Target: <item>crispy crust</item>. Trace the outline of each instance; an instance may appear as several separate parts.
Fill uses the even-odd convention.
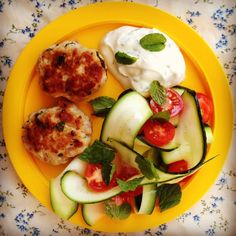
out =
[[[42,109],[30,115],[28,121],[24,124],[22,140],[26,148],[32,155],[45,162],[53,165],[57,165],[65,163],[71,158],[83,152],[85,148],[89,145],[91,138],[92,130],[91,123],[88,117],[72,103],[67,102],[51,108],[46,109]]]
[[[97,51],[93,49],[89,49],[82,46],[76,41],[65,41],[63,42],[52,46],[44,51],[41,55],[38,61],[38,69],[40,76],[40,84],[42,89],[49,94],[54,97],[64,97],[74,102],[82,100],[91,94],[95,92],[106,82],[107,78],[105,65],[101,55]]]

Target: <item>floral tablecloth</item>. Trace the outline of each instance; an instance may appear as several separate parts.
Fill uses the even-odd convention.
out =
[[[145,231],[136,233],[111,233],[95,232],[91,230],[73,225],[66,221],[62,220],[40,204],[30,193],[18,177],[11,163],[6,150],[1,127],[0,147],[0,235],[9,235],[11,236],[24,235],[135,235],[206,235],[210,236],[217,235],[236,235],[236,196],[235,125],[233,132],[234,139],[227,160],[222,171],[214,184],[199,202],[186,212],[173,221]],[[215,52],[221,63],[227,76],[233,95],[235,105],[236,83],[236,4],[235,0],[137,0],[132,2],[139,2],[148,4],[164,10],[176,16],[193,28],[204,38]],[[0,93],[0,112],[2,112],[2,107],[4,92],[10,71],[21,51],[40,29],[57,17],[73,9],[89,4],[93,4],[98,1],[95,0],[0,0],[0,80],[1,84]]]

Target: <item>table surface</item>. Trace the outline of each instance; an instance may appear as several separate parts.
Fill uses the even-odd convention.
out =
[[[215,183],[197,204],[173,221],[145,231],[136,233],[110,233],[96,232],[73,225],[68,222],[61,219],[40,204],[30,193],[18,177],[12,165],[7,153],[2,133],[2,126],[1,124],[0,149],[0,235],[93,235],[207,235],[211,236],[216,235],[236,235],[236,181],[235,148],[235,125],[234,125],[232,145],[225,164]],[[236,83],[236,26],[235,22],[236,12],[236,4],[235,0],[181,0],[135,0],[131,2],[141,2],[159,8],[176,16],[189,25],[201,35],[214,51],[223,67],[227,76],[233,96],[235,105]],[[47,1],[43,0],[0,0],[0,20],[1,24],[0,31],[0,113],[2,113],[2,107],[4,92],[10,71],[21,51],[34,35],[43,27],[59,16],[73,9],[86,5],[99,2],[95,0],[51,0]]]

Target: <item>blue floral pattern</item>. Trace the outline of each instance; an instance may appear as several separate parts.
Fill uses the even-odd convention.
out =
[[[72,225],[68,222],[60,219],[51,212],[45,208],[29,193],[27,189],[17,176],[12,166],[8,157],[3,136],[1,131],[0,141],[0,235],[30,235],[34,236],[43,235],[88,235],[99,236],[108,234],[99,232],[95,232],[89,229]],[[126,0],[129,1],[145,3],[162,9],[176,16],[195,30],[205,39],[215,52],[221,63],[226,73],[233,94],[235,97],[236,85],[236,55],[235,51],[236,39],[236,24],[235,20],[236,12],[236,2],[233,0],[194,0],[184,1],[178,0],[174,1],[170,0]],[[103,1],[97,0],[24,0],[20,1],[12,0],[0,0],[0,20],[1,24],[0,37],[0,113],[2,113],[2,107],[4,92],[10,71],[16,60],[20,52],[24,47],[37,33],[41,28],[57,17],[71,10],[87,4],[91,4]],[[191,209],[183,214],[173,221],[135,234],[136,235],[176,235],[176,231],[180,235],[205,235],[209,236],[220,235],[236,235],[236,229],[235,225],[236,219],[236,180],[235,151],[231,150],[224,168],[215,183],[206,195]],[[111,235],[135,235],[133,234],[119,232]],[[234,138],[232,146],[235,146],[235,135],[236,125],[234,125]],[[20,7],[20,11],[16,10]]]

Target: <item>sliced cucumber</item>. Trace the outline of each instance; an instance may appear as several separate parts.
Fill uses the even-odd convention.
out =
[[[63,175],[66,171],[71,170],[75,171],[83,175],[85,168],[86,163],[77,158],[76,158],[71,161],[71,162],[60,175],[55,178],[50,180],[50,199],[52,208],[55,213],[59,216],[64,219],[69,219],[77,210],[78,206],[77,202],[73,201],[66,197],[64,193],[62,192],[60,184],[60,180]]]
[[[138,215],[139,214],[151,214],[153,211],[155,207],[157,194],[157,185],[155,184],[150,184],[148,185],[144,185],[142,194],[139,195],[135,197],[135,207]]]
[[[209,144],[213,143],[214,139],[213,133],[211,127],[207,125],[204,126],[204,127],[206,135],[207,144]]]
[[[141,136],[137,136],[134,143],[137,145],[142,146],[143,146],[143,148],[146,148],[144,149],[143,150],[147,149],[145,150],[147,151],[149,145],[149,149],[154,148],[152,147],[159,149],[159,150],[168,151],[166,152],[172,151],[177,148],[179,147],[179,143],[176,142],[174,138],[170,143],[169,143],[160,147],[160,146],[158,147],[148,142],[145,138]],[[134,144],[134,148],[135,150],[135,146]],[[136,140],[138,139],[139,141]]]
[[[136,136],[143,125],[153,114],[145,98],[135,91],[131,91],[123,95],[115,104],[110,111],[108,115],[104,121],[101,134],[101,140],[106,143],[109,137],[121,141],[125,143],[129,146],[132,147]]]
[[[63,176],[61,179],[61,187],[63,192],[67,197],[73,201],[81,203],[94,203],[103,201],[108,199],[121,193],[121,190],[119,186],[117,186],[109,190],[102,192],[95,192],[90,189],[87,185],[87,181],[81,176],[75,172],[73,171],[67,171]]]
[[[176,86],[172,88],[180,95],[181,96],[182,96],[185,90],[185,88],[180,86]]]
[[[176,129],[175,137],[173,141],[175,143],[179,143],[180,145],[178,148],[170,152],[162,151],[162,158],[164,163],[169,164],[181,160],[186,160],[188,163],[190,169],[194,167],[205,159],[207,146],[206,143],[206,135],[201,116],[199,104],[196,96],[195,92],[189,89],[185,88],[182,98],[184,103],[184,110],[180,115],[178,126]]]
[[[88,225],[93,226],[97,220],[99,220],[104,214],[104,203],[102,202],[98,202],[100,203],[87,204],[83,204],[82,207],[82,216],[84,220]]]

